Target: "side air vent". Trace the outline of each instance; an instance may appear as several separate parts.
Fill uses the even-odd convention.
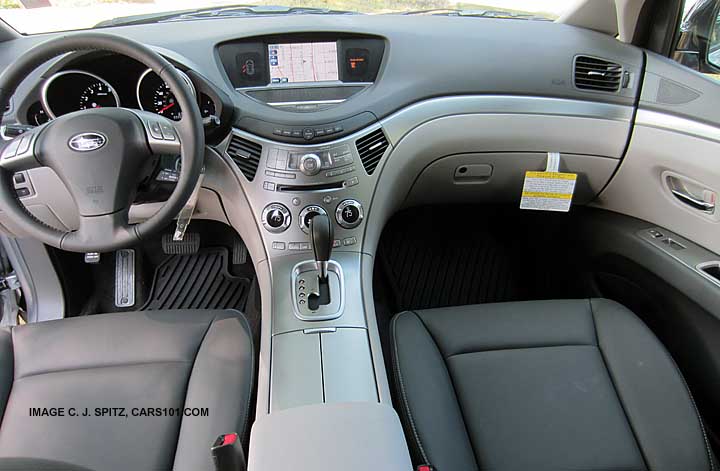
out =
[[[380,160],[389,146],[387,139],[381,128],[361,138],[356,141],[356,147],[366,172],[370,175],[374,172]]]
[[[249,181],[253,180],[257,171],[262,151],[262,146],[260,145],[235,135],[233,135],[226,151],[236,164],[244,175]]]
[[[577,88],[588,90],[610,92],[617,92],[620,88],[623,73],[621,65],[604,60],[596,58],[584,56],[579,56],[575,58],[574,77],[574,83]]]

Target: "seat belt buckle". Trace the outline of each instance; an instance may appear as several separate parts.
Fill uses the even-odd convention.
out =
[[[426,464],[421,464],[416,467],[416,471],[435,471],[435,469],[433,466]]]
[[[222,434],[216,439],[211,447],[211,453],[216,471],[247,471],[247,465],[243,449],[237,433]]]

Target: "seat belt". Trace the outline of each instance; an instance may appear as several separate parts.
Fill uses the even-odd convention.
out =
[[[243,449],[237,433],[219,435],[211,447],[211,452],[215,469],[215,471],[247,471],[247,465]]]

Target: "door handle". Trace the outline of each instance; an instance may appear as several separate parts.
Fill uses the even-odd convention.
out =
[[[671,191],[674,196],[679,200],[689,206],[695,209],[711,214],[713,214],[715,209],[715,202],[708,202],[697,198],[683,191],[673,188],[672,187]]]

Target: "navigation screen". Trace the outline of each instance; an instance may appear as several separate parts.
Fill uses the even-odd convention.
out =
[[[311,43],[273,44],[268,45],[271,84],[284,83],[312,82],[327,81],[337,81],[339,78],[337,52],[337,42],[315,42]]]

